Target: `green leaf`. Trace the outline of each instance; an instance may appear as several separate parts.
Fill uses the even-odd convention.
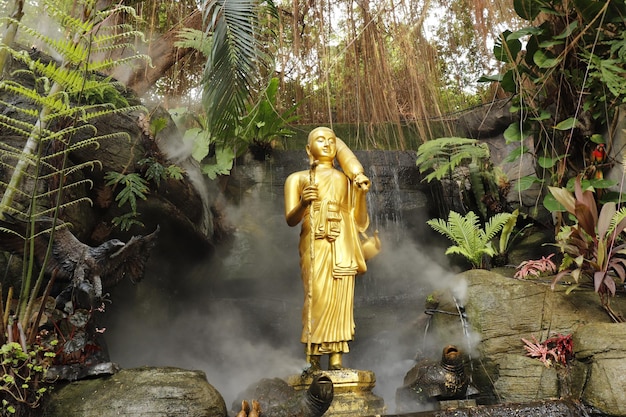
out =
[[[543,206],[551,213],[558,212],[565,212],[566,210],[564,206],[556,200],[552,194],[547,194],[544,198],[543,202]]]
[[[543,109],[540,109],[540,111],[539,115],[532,117],[530,117],[530,120],[539,121],[550,119],[552,116],[553,115],[549,112]]]
[[[504,79],[504,74],[497,74],[493,75],[484,75],[480,77],[477,81],[478,82],[500,82]]]
[[[591,135],[590,140],[594,143],[598,144],[602,144],[606,143],[602,134],[596,134],[598,133]]]
[[[508,35],[507,40],[510,40],[519,39],[529,35],[539,35],[543,33],[544,32],[542,28],[538,27],[534,27],[530,26],[532,27],[526,27],[518,30]]]
[[[514,94],[517,93],[517,85],[516,80],[515,73],[513,70],[509,70],[504,74],[500,83],[501,86],[504,91]]]
[[[533,21],[537,17],[541,10],[542,2],[535,0],[514,0],[513,4],[515,12],[522,18],[529,21]]]
[[[215,158],[215,163],[203,164],[202,169],[203,173],[207,175],[211,179],[215,179],[219,175],[227,175],[232,168],[235,157],[234,151],[229,148],[217,148]]]
[[[563,31],[562,33],[556,36],[554,36],[554,39],[564,39],[572,35],[572,34],[578,27],[578,22],[579,21],[575,20],[569,24]]]
[[[524,154],[529,152],[529,148],[527,146],[523,145],[518,147],[517,147],[510,152],[503,160],[504,163],[510,163],[514,162],[522,157]]]
[[[514,188],[515,192],[524,191],[530,188],[533,184],[539,183],[543,182],[535,175],[532,175],[528,176],[520,177],[515,184]]]
[[[574,128],[580,125],[576,118],[572,117],[559,122],[554,128],[557,130],[561,130],[561,131],[565,130],[569,130]]]
[[[520,142],[531,134],[527,127],[525,123],[520,126],[520,122],[514,122],[507,127],[504,132],[503,135],[505,139],[505,143],[509,144],[512,143]]]
[[[533,57],[533,61],[539,68],[546,69],[552,68],[556,66],[561,62],[561,58],[555,57],[550,52],[539,49],[534,53]]]
[[[566,157],[566,155],[560,155],[556,157],[548,157],[544,156],[537,158],[537,162],[540,167],[548,169],[554,167],[555,164],[562,159]]]
[[[512,33],[508,30],[502,33],[501,33],[499,38],[495,42],[493,50],[494,55],[497,60],[501,61],[506,63],[515,62],[517,56],[521,50],[522,46],[521,42],[517,38],[509,39],[508,36]]]

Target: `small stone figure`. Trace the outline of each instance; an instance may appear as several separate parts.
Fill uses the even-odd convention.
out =
[[[365,175],[361,164],[349,148],[328,127],[319,127],[310,132],[306,149],[310,163],[310,169],[293,173],[285,181],[285,215],[288,226],[301,225],[299,249],[301,272],[305,296],[302,318],[303,328],[301,341],[306,344],[306,355],[312,371],[320,370],[320,355],[329,354],[329,370],[342,369],[342,354],[349,351],[348,341],[353,340],[355,325],[353,314],[354,285],[356,275],[366,272],[365,256],[361,239],[369,224],[366,202],[366,195],[370,187],[370,181]],[[373,246],[369,241],[367,255],[372,256],[377,253],[380,246],[376,235]],[[342,172],[334,167],[335,158],[339,162]]]
[[[247,408],[247,417],[256,417],[260,415],[264,417],[321,417],[328,409],[333,401],[334,395],[333,383],[328,376],[320,374],[315,376],[307,390],[296,390],[285,381],[279,378],[266,378],[250,386],[244,393],[240,394],[239,398],[255,398],[252,402],[251,409],[246,400],[242,400],[242,413]],[[233,409],[240,403],[236,400],[233,405]]]
[[[460,400],[478,394],[478,390],[471,384],[470,377],[465,371],[465,362],[463,353],[454,345],[448,345],[443,349],[441,361],[424,360],[419,362],[406,374],[402,387],[396,391],[396,404],[398,412],[410,412],[415,410],[415,405],[427,405],[446,400]]]

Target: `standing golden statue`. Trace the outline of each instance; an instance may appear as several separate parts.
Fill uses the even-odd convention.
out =
[[[345,143],[335,136],[333,130],[325,127],[319,127],[310,132],[306,149],[310,163],[309,170],[292,173],[285,182],[285,213],[287,224],[292,227],[302,223],[299,246],[300,263],[305,296],[302,318],[303,326],[301,341],[306,344],[307,359],[311,366],[310,370],[319,370],[321,354],[329,354],[329,370],[342,369],[342,354],[349,352],[348,342],[353,339],[355,327],[353,311],[355,275],[366,272],[365,260],[376,254],[381,246],[378,237],[362,240],[369,223],[366,200],[366,195],[370,187],[370,181],[364,174],[362,165]],[[342,172],[334,167],[335,158],[339,162]]]

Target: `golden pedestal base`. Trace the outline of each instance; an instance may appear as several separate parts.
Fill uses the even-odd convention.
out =
[[[311,373],[304,373],[300,375],[294,375],[287,378],[288,384],[297,390],[303,390],[308,389],[314,376],[321,374],[328,376],[333,382],[334,397],[330,407],[323,417],[352,417],[378,415],[384,414],[386,410],[383,399],[373,394],[372,391],[375,385],[375,375],[372,371],[368,371],[351,369],[343,369],[341,370],[332,370],[328,371],[324,370]]]

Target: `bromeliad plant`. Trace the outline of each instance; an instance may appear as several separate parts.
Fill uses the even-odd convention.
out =
[[[457,254],[461,255],[469,261],[474,268],[483,268],[487,266],[486,258],[493,257],[496,253],[492,241],[514,214],[508,213],[499,213],[491,217],[483,229],[481,226],[479,217],[475,213],[471,211],[464,216],[451,210],[447,222],[442,219],[432,219],[427,222],[434,230],[447,237],[455,243],[446,250],[445,255]]]
[[[556,237],[556,244],[563,254],[563,259],[557,274],[553,282],[553,289],[555,284],[567,276],[571,276],[578,286],[585,279],[591,279],[595,290],[599,295],[603,307],[614,321],[623,323],[624,319],[619,313],[614,312],[610,306],[610,298],[616,294],[616,279],[623,283],[626,278],[626,244],[621,233],[626,229],[626,207],[617,208],[616,202],[607,202],[603,204],[599,212],[594,193],[591,189],[583,189],[580,176],[575,181],[573,194],[565,188],[550,187],[549,190],[554,197],[574,219],[574,223],[570,225],[562,225]]]

